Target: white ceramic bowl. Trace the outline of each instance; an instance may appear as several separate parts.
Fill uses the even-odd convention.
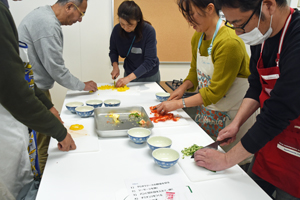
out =
[[[94,107],[90,106],[79,106],[81,107],[77,107],[75,110],[77,115],[79,115],[81,117],[87,117],[91,116],[94,111]]]
[[[162,136],[153,136],[155,137],[150,137],[147,141],[147,143],[150,149],[153,150],[160,148],[170,148],[172,144],[172,140],[169,138]]]
[[[105,107],[115,107],[120,105],[121,101],[116,99],[108,99],[104,101],[104,103]]]
[[[88,100],[87,102],[86,100],[86,105],[89,106],[93,106],[94,108],[101,107],[103,103],[103,101],[101,100]]]
[[[73,113],[76,113],[75,108],[81,106],[85,105],[81,102],[70,102],[66,104],[67,109]]]
[[[137,127],[129,129],[127,133],[128,133],[128,137],[135,143],[137,144],[141,144],[145,142],[149,138],[151,134],[151,130],[144,128],[140,127]]]
[[[152,153],[152,155],[156,164],[157,164],[161,167],[166,169],[171,167],[175,165],[177,162],[179,158],[179,154],[176,150],[169,148],[161,148],[154,150]]]
[[[156,98],[161,102],[165,101],[170,97],[170,93],[160,92],[158,93],[156,93]]]

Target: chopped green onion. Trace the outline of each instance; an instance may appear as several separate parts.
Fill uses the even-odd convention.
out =
[[[203,148],[203,146],[199,146],[195,144],[194,145],[190,146],[192,147],[184,148],[185,149],[181,151],[183,155],[182,159],[183,157],[183,159],[187,156],[191,156],[198,150],[202,148]]]

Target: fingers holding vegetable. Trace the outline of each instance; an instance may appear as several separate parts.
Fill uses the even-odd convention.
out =
[[[226,160],[226,154],[213,149],[205,148],[206,149],[201,149],[195,152],[194,156],[194,161],[196,162],[197,166],[204,167],[210,170],[216,171],[220,171],[228,168],[228,164]]]
[[[125,78],[121,78],[117,81],[116,86],[117,87],[122,87],[126,85],[130,82],[126,76]]]
[[[176,110],[180,108],[180,103],[182,103],[178,100],[174,100],[170,101],[165,101],[155,107],[157,107],[157,112],[160,113],[166,113]]]

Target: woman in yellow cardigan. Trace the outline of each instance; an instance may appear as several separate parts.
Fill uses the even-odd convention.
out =
[[[229,124],[236,114],[249,85],[247,78],[250,74],[249,67],[249,57],[246,51],[244,42],[237,36],[233,30],[225,26],[219,15],[219,11],[214,5],[213,0],[178,0],[178,5],[183,15],[191,26],[195,29],[195,33],[191,41],[192,49],[192,58],[191,67],[188,75],[181,86],[172,93],[167,101],[157,105],[157,110],[162,113],[172,111],[180,108],[198,106],[195,121],[215,140],[219,131]],[[237,136],[236,143],[242,137],[255,121],[255,115],[253,115],[241,128]],[[185,91],[193,91],[199,86],[199,93],[187,98],[182,98]],[[232,143],[222,149],[227,151],[236,144]],[[239,164],[250,163],[250,158]]]

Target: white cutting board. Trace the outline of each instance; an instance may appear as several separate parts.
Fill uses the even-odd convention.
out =
[[[181,112],[185,112],[183,110],[181,111],[175,111],[177,110],[168,113],[173,113],[175,117],[178,116],[181,118],[177,121],[169,120],[162,122],[160,122],[156,123],[152,122],[154,126],[154,128],[170,127],[179,126],[185,126],[189,125],[189,123],[183,116],[182,118]],[[154,114],[151,114],[150,107],[151,106],[144,106],[144,108],[149,117],[154,117]]]
[[[69,121],[64,123],[66,124],[64,124],[68,131],[71,135],[76,145],[76,149],[68,152],[69,153],[91,152],[95,152],[99,150],[99,145],[98,136],[92,131],[86,128],[90,127],[94,127],[89,125],[91,123],[90,121],[78,120],[67,120]],[[57,146],[58,141],[52,138],[50,142],[48,150],[48,154],[60,153],[64,153],[65,152],[59,150]],[[84,126],[84,129],[76,131],[70,130],[69,127],[74,124],[80,124]]]
[[[181,168],[189,179],[189,180],[193,182],[197,182],[215,179],[225,178],[229,176],[235,175],[239,175],[243,173],[242,169],[238,166],[236,165],[228,169],[221,171],[216,172],[212,172],[204,168],[197,166],[194,160],[190,156],[183,159],[182,160],[182,155],[181,150],[188,147],[193,146],[191,145],[196,144],[199,146],[205,146],[213,142],[210,138],[202,135],[203,133],[198,132],[200,133],[188,133],[184,135],[186,136],[178,135],[168,135],[168,137],[172,140],[172,144],[171,148],[175,149],[176,150],[180,153],[180,157],[178,163]],[[223,151],[220,147],[219,148],[220,151]]]

